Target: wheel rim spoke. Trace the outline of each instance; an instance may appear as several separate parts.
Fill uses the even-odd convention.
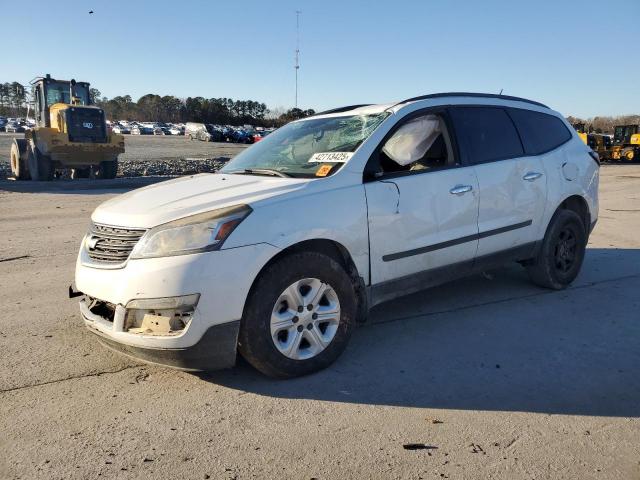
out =
[[[281,330],[287,328],[292,327],[293,323],[292,319],[295,317],[295,313],[289,309],[283,313],[275,312],[275,310],[272,314],[271,321],[271,326],[272,332]]]
[[[291,307],[293,308],[304,303],[303,298],[300,292],[299,283],[300,282],[296,282],[296,283],[288,287],[285,291],[281,296],[285,297],[289,302]]]
[[[328,341],[324,338],[322,334],[317,328],[314,328],[310,330],[305,330],[305,336],[312,348],[314,347],[323,350],[327,346],[330,341]]]
[[[302,333],[295,329],[292,329],[289,334],[289,339],[287,343],[285,350],[288,355],[289,356],[296,353],[298,350],[303,337]]]

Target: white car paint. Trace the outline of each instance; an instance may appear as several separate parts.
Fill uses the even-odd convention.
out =
[[[531,221],[531,225],[496,235],[485,237],[479,240],[477,256],[483,256],[525,244],[543,235],[546,227],[543,223],[546,204],[547,176],[541,158],[537,156],[529,156],[477,165],[474,167],[480,184],[478,222],[479,232],[486,232],[506,226]]]
[[[592,223],[598,218],[598,167],[588,156],[589,150],[571,128],[572,139],[557,149],[542,156],[519,158],[486,165],[464,167],[384,181],[363,182],[363,172],[370,155],[395,125],[408,115],[422,109],[443,105],[494,105],[524,108],[557,116],[568,125],[559,113],[528,103],[502,99],[452,96],[415,101],[398,105],[371,106],[325,116],[333,117],[390,110],[390,114],[339,171],[327,178],[307,179],[225,174],[204,174],[181,178],[142,188],[111,199],[97,208],[91,217],[93,222],[107,225],[146,229],[188,216],[228,206],[249,205],[253,211],[233,232],[219,251],[163,258],[130,259],[119,269],[100,268],[88,262],[82,246],[76,268],[76,288],[86,295],[112,303],[122,309],[133,299],[157,298],[200,293],[200,299],[195,316],[181,335],[165,337],[122,332],[122,324],[99,322],[85,318],[87,326],[122,344],[154,348],[184,348],[196,344],[208,327],[240,319],[250,289],[263,267],[282,250],[306,240],[326,239],[339,243],[351,257],[364,284],[373,287],[422,271],[470,261],[477,257],[522,244],[541,240],[551,217],[563,200],[576,194],[587,201]],[[383,261],[384,256],[473,235],[530,219],[531,226],[510,232],[392,261]],[[451,188],[468,184],[472,189],[461,195],[451,193]],[[533,181],[522,179],[531,172],[543,173]],[[570,168],[576,179],[567,180],[565,173]]]
[[[370,182],[365,185],[367,194],[370,237],[370,250],[372,283],[379,283],[399,278],[422,271],[462,262],[473,259],[477,249],[477,239],[434,252],[433,251],[385,262],[385,256],[478,234],[478,181],[472,166],[441,171],[436,174],[407,176],[383,182]],[[472,190],[463,194],[452,194],[450,190],[459,185],[470,185]]]

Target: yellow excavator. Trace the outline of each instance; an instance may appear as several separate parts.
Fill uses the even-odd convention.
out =
[[[32,99],[35,116],[36,126],[25,133],[25,138],[13,140],[10,156],[12,172],[16,179],[44,181],[53,179],[57,169],[71,169],[72,178],[86,177],[108,179],[115,178],[118,166],[117,158],[119,154],[124,152],[124,137],[108,131],[104,110],[92,104],[89,88],[89,83],[54,79],[48,74],[44,77],[38,77],[30,82],[32,86]]]
[[[617,160],[635,161],[640,160],[640,125],[619,125],[614,127],[614,134],[613,145],[611,149],[611,155],[612,159]]]

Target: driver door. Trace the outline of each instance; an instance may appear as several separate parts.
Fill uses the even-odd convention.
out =
[[[428,287],[470,273],[478,244],[478,182],[474,169],[461,164],[456,156],[448,118],[444,111],[434,112],[440,120],[442,138],[433,143],[421,159],[406,165],[399,165],[383,151],[384,146],[402,127],[402,123],[394,130],[374,153],[367,168],[369,172],[365,187],[367,201],[370,244],[371,282],[373,289],[374,303]],[[419,117],[413,116],[406,123]]]

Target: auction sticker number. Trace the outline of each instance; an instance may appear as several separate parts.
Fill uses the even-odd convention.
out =
[[[313,154],[309,160],[309,163],[323,163],[327,162],[336,163],[343,163],[350,159],[353,155],[353,152],[319,152]]]

